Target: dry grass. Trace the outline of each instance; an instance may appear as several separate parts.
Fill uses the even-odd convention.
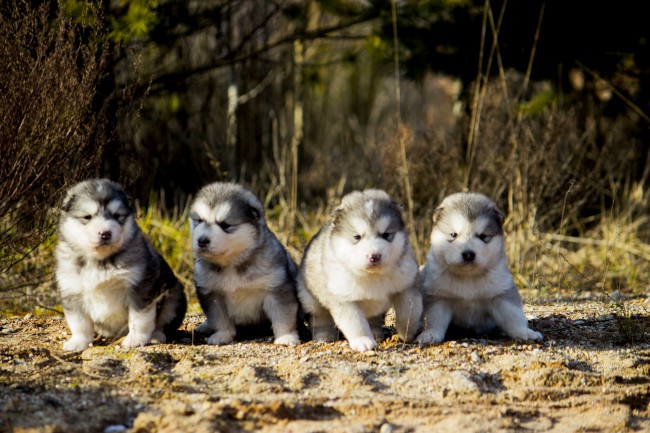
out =
[[[544,302],[600,298],[612,305],[614,310],[621,318],[625,318],[625,304],[622,299],[647,293],[650,276],[650,246],[647,241],[647,217],[643,205],[649,198],[639,185],[626,193],[588,229],[579,235],[571,236],[558,231],[541,231],[535,215],[510,215],[507,220],[506,241],[512,270],[519,287],[525,290],[529,301]],[[53,277],[53,250],[56,240],[52,237],[27,258],[14,268],[10,285],[3,286],[0,292],[0,304],[4,313],[19,314],[30,312],[42,313],[57,308],[58,298]],[[185,286],[188,294],[193,295],[193,262],[187,218],[187,207],[166,211],[156,204],[161,201],[154,198],[148,208],[138,208],[138,222],[144,233],[170,264]],[[269,225],[287,245],[294,258],[298,260],[308,240],[328,217],[331,206],[322,203],[311,210],[304,209],[298,213],[299,227],[293,234],[281,230],[281,222],[286,216],[286,208],[280,206],[270,209],[267,214]],[[343,183],[330,191],[332,205],[336,202],[344,187]],[[421,251],[427,252],[428,240],[419,240]],[[428,217],[417,220],[424,227],[430,227]],[[609,294],[619,291],[624,297],[608,298]],[[629,326],[631,322],[623,320],[622,325]],[[277,198],[267,197],[273,202]]]
[[[138,223],[147,238],[166,260],[179,278],[186,288],[193,287],[193,256],[191,247],[188,217],[189,205],[182,208],[176,207],[171,211],[166,210],[158,204],[163,200],[154,196],[150,200],[149,206],[145,208],[137,206]]]

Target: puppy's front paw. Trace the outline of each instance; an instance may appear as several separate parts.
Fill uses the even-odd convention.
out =
[[[525,340],[523,341],[532,340],[542,340],[543,338],[542,334],[531,329],[526,327],[526,328],[521,327],[514,330],[510,330],[509,332],[505,332],[512,338],[519,340]]]
[[[151,339],[151,343],[154,344],[162,344],[166,343],[167,338],[163,331],[159,330],[155,330],[152,335]]]
[[[541,340],[543,339],[543,335],[540,333],[528,328],[527,331],[527,339],[530,340]]]
[[[444,334],[440,333],[430,329],[425,331],[418,335],[415,341],[420,344],[436,344],[441,343],[444,339]]]
[[[129,332],[122,342],[122,347],[140,347],[149,344],[151,339],[151,335],[145,333],[141,333]]]
[[[84,350],[89,347],[92,342],[92,338],[90,339],[83,337],[76,337],[72,337],[63,344],[63,349],[67,351],[80,352]]]
[[[360,337],[354,338],[349,340],[349,345],[353,350],[361,352],[369,351],[377,347],[377,343],[374,339],[366,337]]]
[[[279,345],[294,346],[300,344],[300,341],[297,333],[293,331],[293,333],[286,334],[278,337],[275,339],[274,343]]]
[[[223,345],[232,343],[234,341],[234,337],[228,332],[214,332],[207,340],[207,344],[212,345]]]
[[[209,325],[207,321],[196,327],[195,332],[200,333],[206,334],[210,334],[214,332],[214,328]]]
[[[323,327],[318,329],[314,329],[313,334],[313,340],[316,342],[327,342],[325,343],[333,342],[337,340],[337,334],[335,328]]]

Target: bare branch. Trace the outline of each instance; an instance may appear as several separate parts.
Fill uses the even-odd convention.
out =
[[[190,78],[221,68],[235,64],[241,63],[247,60],[259,57],[264,53],[268,52],[280,47],[292,44],[296,41],[301,40],[314,40],[329,37],[335,37],[332,34],[375,19],[377,15],[364,15],[355,19],[327,27],[323,27],[312,30],[300,30],[254,49],[247,53],[241,53],[238,49],[234,49],[224,56],[216,59],[211,63],[189,70],[164,74],[153,78],[150,83],[137,89],[135,94],[142,94],[145,90],[149,90],[152,94],[159,92],[172,86],[177,86]]]

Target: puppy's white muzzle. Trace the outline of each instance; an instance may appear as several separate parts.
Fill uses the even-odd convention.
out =
[[[100,259],[105,258],[121,248],[131,227],[131,220],[127,220],[124,226],[120,225],[117,221],[103,218],[97,218],[82,228],[85,240],[79,240],[82,247],[92,255]]]

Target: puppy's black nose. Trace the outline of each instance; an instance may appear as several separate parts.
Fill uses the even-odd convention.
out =
[[[474,261],[476,255],[473,251],[469,250],[462,252],[462,257],[464,261],[469,263]]]
[[[371,254],[368,258],[368,259],[371,264],[378,264],[381,260],[381,254]]]
[[[104,231],[99,234],[101,240],[103,241],[107,241],[111,239],[112,235],[111,231]]]
[[[210,239],[204,236],[203,236],[198,239],[198,243],[199,247],[204,248],[210,244]]]

